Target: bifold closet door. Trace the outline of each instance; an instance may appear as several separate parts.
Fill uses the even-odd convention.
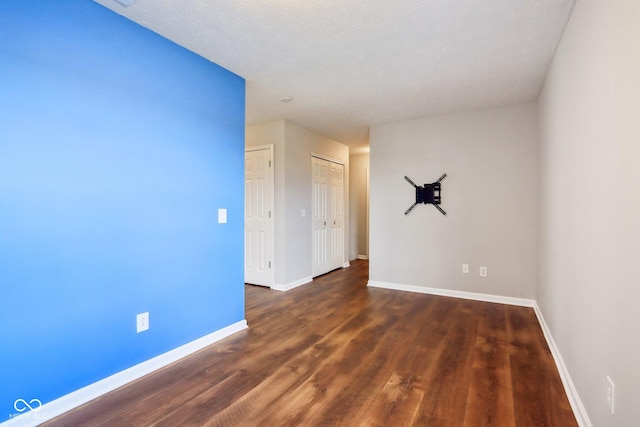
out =
[[[344,259],[344,165],[319,158],[312,157],[312,238],[313,246],[312,273],[314,277],[342,267]]]

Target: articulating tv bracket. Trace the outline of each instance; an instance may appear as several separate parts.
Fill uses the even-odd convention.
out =
[[[431,204],[439,210],[444,216],[446,213],[439,205],[441,202],[441,186],[440,182],[447,176],[445,172],[436,182],[429,184],[424,184],[424,186],[417,186],[411,179],[406,176],[404,177],[416,190],[416,201],[405,211],[405,215],[408,215],[411,211],[418,203]]]

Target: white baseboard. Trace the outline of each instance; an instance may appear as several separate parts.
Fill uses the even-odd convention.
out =
[[[366,255],[357,255],[357,259],[364,260],[368,260],[368,256]]]
[[[235,333],[247,328],[247,320],[242,320],[198,339],[110,376],[45,404],[36,410],[30,411],[1,423],[0,427],[30,427],[39,425],[92,400],[192,354],[214,343]]]
[[[313,276],[309,276],[287,284],[274,284],[271,289],[279,291],[283,291],[285,292],[300,286],[304,285],[313,281]],[[341,268],[346,268],[350,267],[350,262],[344,262]]]
[[[536,301],[529,299],[517,298],[470,292],[433,288],[411,285],[405,285],[396,283],[372,281],[370,280],[367,286],[404,291],[443,296],[465,299],[488,302],[528,307],[534,307]]]
[[[577,422],[580,427],[593,427],[585,408],[581,400],[561,355],[557,347],[540,309],[536,303],[533,307],[544,335],[550,350],[554,358],[562,382]]]
[[[313,281],[313,278],[310,276],[303,278],[293,282],[291,282],[287,284],[274,284],[271,288],[271,289],[279,291],[287,291],[295,288],[302,285],[309,283]]]
[[[533,308],[537,317],[547,343],[552,354],[567,396],[579,426],[582,427],[593,427],[593,426],[584,407],[559,351],[553,339],[550,331],[535,300],[500,296],[485,294],[425,287],[385,282],[369,281],[367,286],[396,290],[413,292],[458,298],[520,306],[529,307]]]

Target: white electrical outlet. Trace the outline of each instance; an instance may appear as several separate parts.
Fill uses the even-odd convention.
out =
[[[137,329],[137,333],[139,333],[145,331],[149,329],[149,312],[145,312],[145,313],[138,314],[136,317]]]
[[[488,275],[488,271],[487,267],[480,267],[479,271],[479,275],[482,277],[487,277]]]
[[[462,264],[462,272],[465,274],[469,274],[469,264]]]
[[[612,380],[609,376],[606,377],[607,381],[607,405],[609,408],[612,415],[614,414],[615,390],[615,385]]]

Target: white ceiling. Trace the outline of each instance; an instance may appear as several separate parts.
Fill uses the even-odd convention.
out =
[[[247,83],[247,125],[284,119],[354,147],[368,144],[369,125],[481,107],[523,102],[536,99],[575,0],[179,0],[138,0],[128,8],[113,0],[95,1],[245,78]],[[294,100],[287,104],[278,101],[284,95]]]

